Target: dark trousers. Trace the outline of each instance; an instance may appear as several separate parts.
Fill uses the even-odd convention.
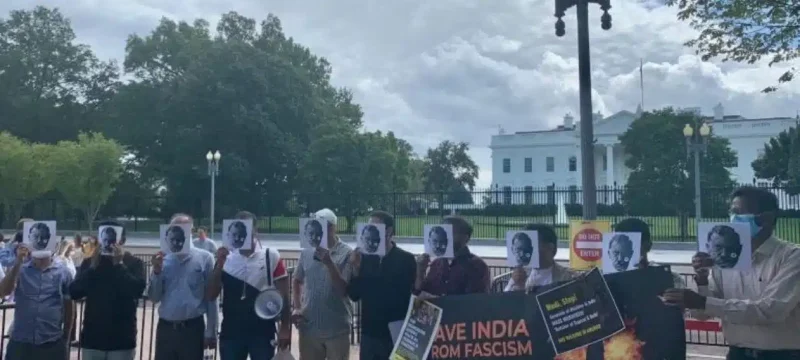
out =
[[[37,345],[19,342],[12,340],[7,344],[5,360],[41,360],[45,359],[62,360],[66,360],[68,354],[67,349],[67,345],[63,339],[48,343]]]
[[[205,325],[204,318],[201,316],[196,318],[183,321],[167,321],[160,318],[157,326],[155,350],[155,360],[199,360],[204,358],[204,337]]]
[[[391,336],[381,337],[376,337],[368,335],[362,335],[359,351],[359,358],[362,360],[384,360],[389,358],[394,346],[391,339]]]
[[[275,349],[271,339],[261,336],[247,336],[249,337],[231,338],[225,338],[220,341],[220,356],[221,360],[247,360],[249,355],[249,360],[271,360],[275,354]]]
[[[800,350],[760,350],[735,347],[730,347],[726,359],[729,360],[800,360]]]

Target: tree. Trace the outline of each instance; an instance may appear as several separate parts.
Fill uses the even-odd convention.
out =
[[[786,192],[791,195],[795,195],[800,194],[800,130],[795,126],[780,133],[765,144],[763,155],[751,163],[754,170],[756,178],[772,181],[775,186],[783,187]]]
[[[305,202],[309,212],[315,211],[319,208],[330,207],[348,220],[346,231],[351,232],[357,216],[365,214],[371,209],[390,209],[396,199],[386,196],[399,187],[408,186],[408,165],[410,161],[410,147],[406,142],[396,138],[391,132],[385,135],[380,132],[372,132],[360,133],[342,125],[331,125],[318,128],[316,139],[309,148],[301,168],[302,189]]]
[[[354,132],[361,124],[362,111],[348,90],[335,88],[330,83],[331,68],[328,62],[284,34],[279,19],[271,15],[257,27],[255,20],[232,12],[223,15],[213,36],[206,21],[198,20],[191,24],[164,19],[148,36],[130,35],[126,48],[125,71],[134,76],[134,81],[120,89],[107,123],[109,133],[126,145],[135,158],[144,179],[161,184],[166,190],[165,212],[182,211],[197,213],[202,211],[208,183],[204,154],[210,150],[220,150],[222,157],[217,185],[218,213],[225,214],[244,208],[256,212],[280,212],[299,185],[299,168],[311,144],[317,140],[312,134],[321,126],[331,123]]]
[[[54,156],[61,151],[54,146],[41,144],[30,144],[6,132],[2,132],[0,136],[0,203],[4,204],[7,212],[7,220],[14,222],[18,220],[24,207],[29,203],[53,189],[54,182],[57,177],[53,174]]]
[[[90,230],[99,211],[111,195],[122,173],[122,157],[124,153],[124,148],[114,140],[108,139],[98,133],[80,133],[76,141],[62,141],[58,143],[59,150],[53,164],[56,174],[57,181],[55,187],[69,205],[81,211]]]
[[[444,141],[435,148],[429,149],[425,158],[423,171],[425,192],[443,192],[448,194],[445,201],[451,203],[472,203],[471,196],[465,199],[463,193],[474,189],[479,169],[468,153],[469,145],[463,142],[455,143],[448,141]]]
[[[694,188],[694,172],[693,159],[687,156],[684,137],[682,131],[685,125],[699,123],[702,119],[691,113],[666,108],[649,113],[644,113],[642,117],[633,121],[629,129],[619,138],[627,158],[625,164],[631,171],[627,183],[627,188],[623,195],[623,203],[629,213],[640,215],[685,215],[693,210]],[[703,189],[716,188],[730,190],[735,184],[731,179],[730,168],[736,166],[737,158],[727,139],[714,136],[712,132],[708,139],[708,147],[701,159],[701,180]],[[727,206],[719,202],[720,197],[712,197],[713,202],[707,200],[703,201],[704,214],[709,215],[709,211],[727,211]]]
[[[667,0],[667,4],[679,7],[678,19],[689,21],[691,26],[700,32],[697,38],[685,44],[695,48],[704,61],[714,58],[720,58],[724,61],[754,63],[765,57],[769,58],[769,65],[792,62],[800,56],[800,0],[772,1],[735,0]],[[792,80],[799,69],[793,67],[778,78],[778,83],[784,83]],[[762,90],[766,92],[776,91],[777,87],[771,86]]]
[[[0,128],[31,142],[53,143],[66,139],[74,139],[80,131],[94,130],[98,125],[101,110],[112,96],[117,83],[118,74],[115,63],[99,61],[89,47],[75,42],[75,35],[68,20],[56,9],[38,6],[32,10],[12,10],[8,19],[0,19]]]

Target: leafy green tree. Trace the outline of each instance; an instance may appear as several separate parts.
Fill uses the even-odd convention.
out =
[[[108,132],[125,144],[134,157],[145,180],[163,185],[167,199],[162,211],[169,213],[177,210],[201,213],[205,207],[205,200],[209,181],[204,156],[208,150],[218,150],[223,154],[217,186],[218,213],[223,214],[244,208],[257,212],[279,213],[298,187],[299,169],[311,144],[318,140],[311,134],[320,126],[331,124],[353,131],[361,125],[362,112],[348,90],[335,88],[330,84],[331,64],[284,34],[279,19],[271,15],[257,26],[255,20],[232,12],[223,15],[213,36],[205,19],[189,23],[164,19],[148,36],[130,35],[126,48],[125,71],[135,77],[133,82],[121,88],[108,123]]]
[[[52,145],[36,144],[30,144],[4,131],[0,136],[0,203],[5,205],[7,220],[14,222],[20,217],[23,208],[28,204],[53,189],[55,178],[53,171],[55,153],[61,151]]]
[[[763,155],[751,163],[757,178],[772,181],[775,186],[783,187],[788,194],[793,195],[800,194],[800,130],[795,126],[778,134],[777,136],[772,138],[765,144]]]
[[[635,120],[624,134],[620,136],[620,142],[627,157],[625,164],[631,171],[627,183],[627,189],[623,195],[623,203],[629,213],[637,215],[683,215],[692,214],[694,207],[694,159],[687,156],[684,136],[682,130],[686,124],[693,124],[703,121],[692,113],[667,108],[649,113],[644,113],[642,117]],[[731,178],[730,168],[736,166],[737,156],[731,148],[727,139],[714,136],[712,132],[708,139],[708,147],[701,159],[701,184],[704,189],[732,189],[735,184]],[[726,211],[726,207],[719,196],[703,199],[704,213]]]
[[[58,150],[52,166],[55,170],[57,181],[55,187],[70,206],[81,211],[90,230],[99,211],[109,198],[119,180],[123,170],[122,159],[125,149],[114,140],[109,139],[98,133],[80,133],[76,141],[62,141],[57,144]]]
[[[66,139],[74,139],[80,131],[93,130],[98,128],[104,106],[113,95],[118,76],[116,65],[112,62],[100,62],[89,47],[75,42],[75,36],[69,21],[58,10],[39,6],[31,10],[13,10],[7,19],[0,18],[0,128],[31,142],[53,143]]]
[[[389,196],[398,187],[406,186],[410,153],[410,148],[405,142],[394,137],[392,133],[371,132],[361,133],[339,125],[323,126],[318,129],[316,139],[309,148],[301,168],[303,197],[300,201],[305,203],[309,213],[323,207],[329,207],[348,220],[346,231],[351,232],[357,216],[366,214],[372,209],[392,209],[396,200]]]
[[[705,61],[714,58],[720,58],[724,61],[746,62],[752,64],[766,57],[770,65],[794,62],[800,55],[800,4],[797,0],[775,1],[740,0],[667,0],[667,4],[678,8],[678,18],[689,22],[692,27],[699,31],[697,38],[687,41],[687,45],[695,48]],[[798,69],[793,67],[778,78],[778,83],[790,82],[797,73]],[[777,87],[771,86],[764,89],[764,93],[775,91]]]
[[[464,198],[463,193],[474,189],[479,169],[468,153],[469,145],[463,142],[457,143],[449,141],[444,141],[435,148],[429,149],[425,157],[423,171],[425,192],[442,192],[447,194],[445,201],[449,203],[473,203],[472,196]]]

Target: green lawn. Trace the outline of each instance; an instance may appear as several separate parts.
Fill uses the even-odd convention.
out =
[[[488,238],[503,239],[506,231],[520,228],[529,223],[538,222],[551,224],[555,221],[553,217],[505,217],[483,216],[464,216],[474,225],[474,238]],[[694,242],[696,226],[693,219],[689,219],[688,229],[688,236],[681,235],[679,218],[675,217],[640,217],[651,226],[651,231],[654,241]],[[398,236],[418,237],[422,235],[424,225],[438,223],[442,219],[437,214],[428,216],[396,216],[396,228]],[[299,218],[289,217],[266,217],[259,220],[259,228],[262,233],[299,233]],[[785,240],[800,243],[800,218],[783,218],[779,220],[777,235]],[[127,222],[126,226],[129,231],[158,231],[159,220],[148,221]],[[569,227],[565,225],[556,227],[560,239],[567,239],[569,235]],[[340,223],[338,228],[340,233],[347,233],[348,225],[347,219],[339,218]],[[600,220],[607,220],[614,224],[625,217],[601,217]],[[355,222],[366,222],[368,217],[359,217]],[[207,220],[197,219],[199,224],[208,224]],[[721,218],[708,220],[723,222],[728,220]],[[580,220],[577,216],[571,220]],[[355,229],[355,223],[351,228]]]

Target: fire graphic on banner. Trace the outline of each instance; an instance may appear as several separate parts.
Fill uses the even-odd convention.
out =
[[[588,347],[582,347],[556,356],[553,360],[587,360],[587,351]]]
[[[642,360],[643,356],[642,352],[645,342],[637,338],[635,325],[636,319],[626,320],[626,329],[611,337],[604,341],[604,360]]]
[[[603,341],[603,360],[643,360],[643,356],[642,352],[645,342],[638,339],[636,335],[635,319],[626,321],[626,329],[623,331]],[[588,347],[583,347],[556,356],[553,360],[587,360],[588,351]]]

